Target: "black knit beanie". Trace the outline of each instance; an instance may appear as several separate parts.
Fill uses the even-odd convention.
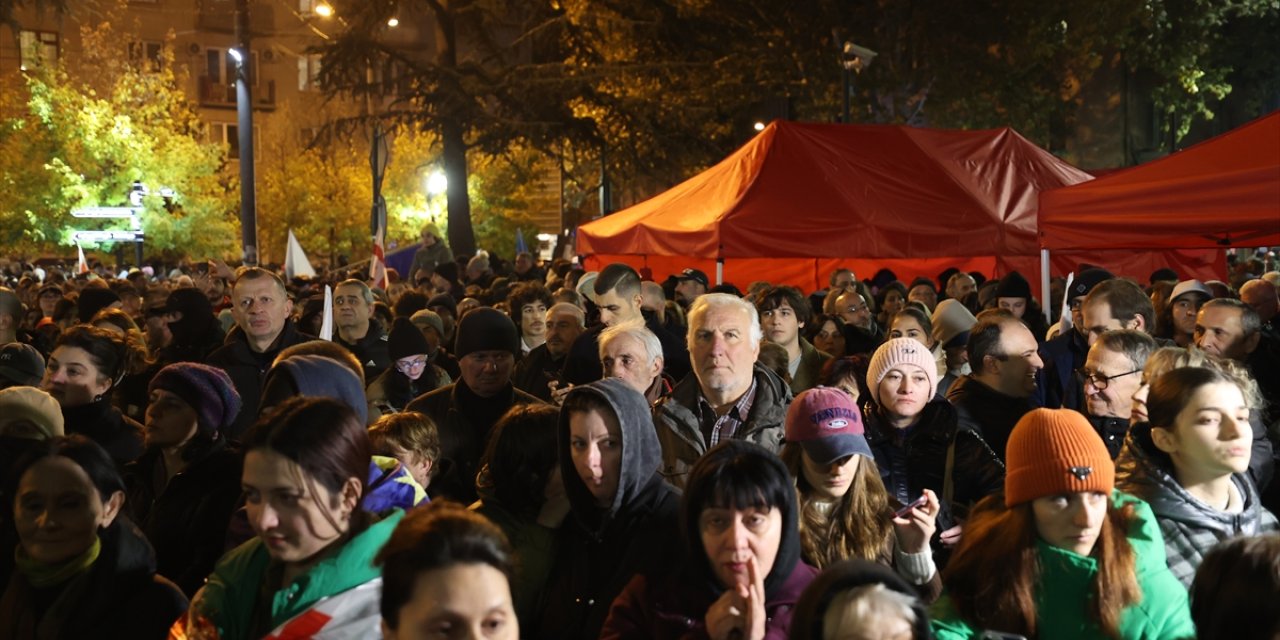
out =
[[[508,351],[515,355],[521,352],[519,333],[509,316],[493,308],[481,307],[467,313],[459,322],[456,332],[454,355],[460,358],[477,351]]]
[[[391,360],[395,361],[402,358],[420,355],[427,355],[430,351],[430,347],[424,335],[408,318],[400,317],[395,319],[388,337],[388,349]]]

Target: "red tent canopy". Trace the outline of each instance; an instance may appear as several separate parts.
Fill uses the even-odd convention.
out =
[[[996,275],[1018,269],[1039,290],[1039,251],[1036,217],[1040,192],[1090,180],[1090,176],[1044,151],[1008,128],[983,131],[936,130],[898,126],[809,124],[777,121],[723,161],[656,197],[578,228],[577,250],[590,270],[615,261],[646,269],[657,279],[690,266],[714,275],[718,260],[723,262],[723,279],[743,287],[756,280],[793,284],[807,291],[827,287],[826,277],[837,267],[851,268],[864,279],[882,267],[893,270],[904,282],[921,275],[932,278],[949,266]],[[1222,262],[1220,252],[1169,251],[1152,253],[1054,252],[1052,267],[1057,274],[1075,270],[1082,261],[1143,278],[1160,266],[1171,266],[1190,277],[1218,278],[1211,265]]]
[[[1042,192],[1039,216],[1040,247],[1053,250],[1146,249],[1280,246],[1280,110],[1263,118],[1172,155],[1083,184]]]

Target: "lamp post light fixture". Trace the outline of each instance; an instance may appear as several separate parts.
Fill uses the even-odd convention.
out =
[[[250,50],[250,35],[248,7],[248,0],[236,0],[235,31],[236,46],[227,50],[235,63],[235,76],[239,161],[242,246],[242,259],[245,265],[256,266],[258,261],[256,215],[256,190],[253,135],[253,114],[251,65],[246,64]]]
[[[397,17],[391,17],[387,22],[387,26],[391,28],[395,28],[399,25],[399,21]]]
[[[849,41],[845,41],[842,46],[840,60],[843,78],[843,117],[842,122],[848,124],[850,120],[850,97],[853,90],[853,75],[860,73],[870,65],[878,53]]]
[[[429,175],[426,181],[426,189],[428,194],[433,196],[442,194],[447,191],[448,183],[446,175],[441,171],[437,170]]]

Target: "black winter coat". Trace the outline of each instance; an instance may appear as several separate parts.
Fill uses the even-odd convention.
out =
[[[250,348],[245,334],[236,326],[230,331],[223,346],[209,355],[206,364],[223,369],[231,379],[242,401],[242,408],[234,423],[222,433],[232,441],[237,441],[241,435],[256,419],[261,399],[261,393],[266,374],[278,353],[287,347],[317,339],[313,336],[300,332],[292,320],[286,320],[282,331],[268,350],[262,353],[255,352]]]
[[[158,494],[156,488],[158,482],[163,482],[163,456],[157,448],[150,448],[135,462],[126,467],[124,473],[127,489],[126,510],[142,530],[155,551],[158,573],[173,581],[190,597],[200,588],[222,554],[229,521],[240,497],[242,460],[239,453],[227,445],[224,439],[213,443],[207,451],[187,464],[187,468],[172,477]]]
[[[143,426],[137,422],[127,417],[107,399],[97,401],[75,407],[62,407],[66,434],[78,433],[91,439],[104,448],[119,468],[139,457],[144,449]]]
[[[24,640],[106,638],[135,640],[164,639],[172,623],[187,610],[188,601],[174,584],[157,575],[152,550],[141,533],[126,517],[120,516],[101,535],[101,552],[91,568],[61,584],[45,588],[34,588],[21,573],[15,571],[9,578],[0,603],[0,637]]]
[[[978,434],[958,427],[956,410],[948,403],[939,401],[927,402],[918,424],[903,431],[894,430],[875,408],[869,406],[864,413],[866,436],[887,491],[902,504],[908,504],[920,496],[926,488],[935,492],[942,504],[937,520],[937,531],[941,532],[959,523],[974,503],[1003,489],[1005,466]],[[954,453],[951,476],[952,498],[949,502],[943,499],[948,481],[945,470],[948,452],[954,446]]]
[[[1030,399],[1008,396],[978,381],[971,375],[959,378],[947,393],[947,400],[956,408],[959,429],[975,431],[996,454],[1001,461],[1005,460],[1006,445],[1011,432],[1018,421],[1034,408]]]

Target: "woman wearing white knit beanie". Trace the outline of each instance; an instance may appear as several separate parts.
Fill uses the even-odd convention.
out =
[[[977,433],[957,430],[957,413],[950,404],[934,397],[938,380],[938,374],[933,355],[921,342],[910,338],[894,338],[881,345],[871,359],[866,380],[870,398],[863,413],[867,437],[888,492],[905,505],[914,500],[927,488],[942,498],[942,510],[937,519],[941,546],[953,545],[959,536],[959,523],[970,504],[1003,488],[1004,466]]]

